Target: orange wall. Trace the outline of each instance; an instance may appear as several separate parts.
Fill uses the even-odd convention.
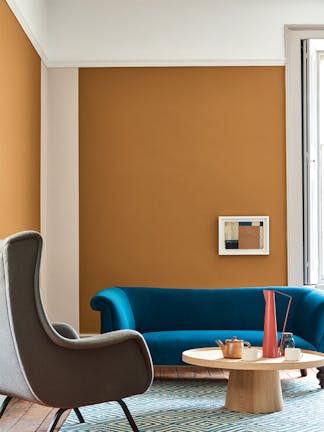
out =
[[[30,42],[7,5],[5,1],[0,1],[0,57],[1,61],[0,74],[0,198],[1,205],[0,218],[0,238],[20,230],[31,229],[39,230],[40,226],[40,59]]]
[[[232,287],[277,284],[287,284],[286,245],[285,140],[284,67],[198,67],[194,68],[97,68],[80,69],[80,247],[81,331],[86,332],[98,331],[98,314],[90,310],[89,300],[96,291],[112,285],[136,285],[170,287]],[[217,219],[218,215],[270,215],[270,256],[218,256],[218,246]]]

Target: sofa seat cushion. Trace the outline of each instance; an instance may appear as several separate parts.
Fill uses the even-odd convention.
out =
[[[219,339],[224,342],[226,339],[230,339],[234,334],[239,339],[243,339],[249,342],[254,346],[262,346],[263,335],[263,331],[257,330],[179,330],[175,331],[165,331],[144,333],[143,335],[148,345],[153,361],[154,365],[185,365],[182,361],[182,352],[189,349],[204,347],[216,347],[215,339]],[[314,346],[300,337],[294,336],[295,342],[297,347],[309,350],[316,350]],[[277,337],[280,339],[280,332]]]

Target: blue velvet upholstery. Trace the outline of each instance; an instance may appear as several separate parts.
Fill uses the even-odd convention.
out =
[[[261,346],[263,337],[264,301],[263,291],[264,287],[254,288],[214,289],[174,289],[127,287],[115,287],[100,291],[90,300],[93,309],[101,312],[101,329],[102,333],[120,329],[135,329],[142,333],[150,349],[154,364],[182,364],[181,351],[195,347],[215,346],[215,339],[223,340],[234,335],[250,342],[255,346]],[[286,330],[294,333],[296,345],[301,348],[324,352],[324,292],[315,289],[295,287],[265,287],[269,289],[276,289],[293,297]],[[276,295],[278,330],[282,327],[288,300],[284,296]]]
[[[216,339],[224,340],[230,338],[234,335],[241,339],[248,341],[254,346],[262,346],[263,331],[257,330],[190,330],[180,330],[176,331],[168,331],[143,333],[143,335],[149,347],[154,364],[159,365],[176,365],[183,364],[181,358],[182,351],[199,347],[214,347]],[[303,349],[316,350],[314,346],[305,340],[299,337],[295,337],[295,341],[297,346]],[[280,333],[278,337],[280,338]]]

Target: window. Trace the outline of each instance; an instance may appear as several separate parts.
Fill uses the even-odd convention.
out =
[[[304,284],[324,284],[324,39],[309,39],[302,41],[302,130],[303,156],[303,189],[304,261]]]
[[[324,82],[323,63],[324,41],[324,25],[286,25],[285,30],[286,60],[286,166],[287,188],[287,249],[288,285],[300,286],[309,284],[324,285],[324,174],[323,148],[323,144]]]

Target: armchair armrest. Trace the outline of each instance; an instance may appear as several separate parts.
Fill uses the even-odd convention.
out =
[[[49,328],[45,329],[52,342],[44,349],[49,349],[51,361],[37,368],[36,376],[33,377],[34,389],[41,403],[56,407],[69,407],[80,406],[121,399],[128,396],[142,393],[148,389],[152,382],[153,376],[153,368],[151,358],[145,341],[141,334],[133,330],[121,330],[90,337],[78,339],[68,339],[53,331]],[[55,378],[55,386],[43,386],[44,381],[48,380]],[[66,382],[72,383],[66,387]]]
[[[100,291],[92,298],[91,303],[92,309],[101,313],[101,333],[103,333],[115,330],[127,329],[131,329],[135,330],[135,324],[134,315],[127,296],[121,288],[117,288],[108,288]]]
[[[88,350],[103,349],[110,346],[123,343],[128,341],[133,340],[141,347],[146,355],[146,343],[142,335],[138,332],[134,330],[119,330],[87,337],[82,338],[74,339],[63,337],[54,333],[50,335],[51,340],[57,345],[61,347],[66,349],[77,350]]]
[[[314,345],[319,352],[324,352],[324,291],[316,289],[309,289],[309,291],[302,295],[297,307],[294,319],[294,333],[302,337]]]

